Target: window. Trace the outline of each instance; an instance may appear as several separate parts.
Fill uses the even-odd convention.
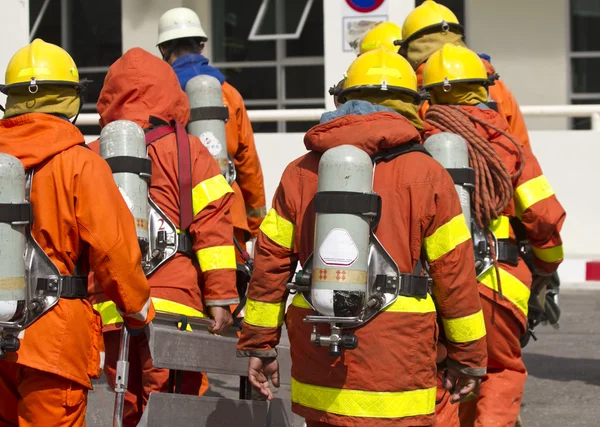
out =
[[[326,89],[324,82],[324,45],[323,0],[314,0],[310,8],[299,39],[263,40],[249,41],[248,37],[263,0],[220,0],[212,2],[212,55],[213,65],[222,70],[228,81],[241,93],[248,109],[324,108],[325,104]],[[285,0],[269,0],[264,16],[258,28],[257,35],[286,34],[295,33],[308,4],[308,0],[300,0],[292,2]],[[316,123],[292,122],[280,122],[276,126],[272,123],[253,123],[254,131],[305,131]]]
[[[570,59],[571,73],[570,100],[572,104],[600,104],[600,82],[597,77],[600,73],[600,2],[596,0],[570,0],[571,34]],[[572,129],[591,129],[590,118],[572,119]]]
[[[78,67],[81,79],[86,78],[91,80],[84,95],[83,113],[95,113],[97,100],[107,72],[110,65],[122,55],[121,9],[121,0],[104,0],[100,2],[67,0],[58,1],[44,0],[30,0],[30,32],[33,38],[41,38],[48,42],[59,45],[70,53]],[[98,134],[100,130],[98,126],[81,127],[84,134]]]

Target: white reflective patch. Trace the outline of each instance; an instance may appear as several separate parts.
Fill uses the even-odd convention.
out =
[[[222,150],[222,144],[216,136],[211,131],[207,131],[200,134],[199,138],[203,144],[208,150],[213,157],[218,155]]]
[[[104,369],[105,361],[105,352],[99,352],[100,358],[100,360],[99,369],[102,370]]]
[[[118,188],[127,206],[130,211],[133,209],[134,205],[131,199],[125,192],[123,188],[119,187]]]
[[[20,339],[24,339],[25,334],[26,330],[22,330],[18,335],[19,340]]]
[[[147,318],[149,308],[151,301],[152,300],[148,299],[140,312],[127,316],[129,317],[142,322],[145,322]]]
[[[356,245],[348,231],[340,228],[335,229],[331,230],[320,246],[319,251],[319,255],[321,259],[326,265],[341,266],[351,266],[358,258],[359,253]]]

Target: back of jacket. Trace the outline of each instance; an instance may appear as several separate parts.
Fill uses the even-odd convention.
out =
[[[217,164],[198,138],[189,135],[192,178],[193,222],[188,230],[181,230],[189,235],[193,244],[194,258],[178,253],[149,277],[153,297],[177,303],[201,312],[205,310],[205,305],[225,305],[238,300],[235,285],[235,256],[230,209],[233,203],[233,191],[221,174]],[[189,105],[185,93],[181,90],[175,73],[167,64],[142,49],[133,48],[111,66],[98,101],[98,107],[102,126],[119,119],[133,121],[147,130],[154,126],[150,123],[158,119],[166,123],[174,121],[184,124],[189,120]],[[178,153],[176,135],[171,133],[148,145],[148,155],[152,162],[152,178],[150,188],[150,197],[178,228],[180,228],[180,205],[178,156],[187,153]],[[89,145],[95,150],[100,149],[97,142]],[[103,300],[100,295],[95,302]],[[104,315],[105,324],[110,323]]]
[[[311,325],[302,321],[307,314],[314,314],[301,296],[296,296],[286,316],[292,354],[292,398],[295,412],[315,420],[315,410],[329,422],[344,423],[344,416],[353,417],[353,425],[361,426],[378,425],[410,425],[412,417],[420,417],[419,422],[431,421],[435,405],[436,345],[437,337],[436,306],[450,340],[449,356],[460,369],[482,374],[486,366],[485,330],[474,274],[473,249],[452,179],[438,163],[424,153],[409,153],[375,166],[374,189],[383,199],[381,220],[375,234],[403,272],[411,272],[422,255],[427,258],[434,281],[433,296],[422,299],[402,297],[365,326],[354,330],[359,340],[358,348],[344,353],[341,358],[330,358],[326,348],[318,348],[310,343]],[[245,355],[270,356],[278,340],[278,317],[265,315],[284,300],[285,284],[298,261],[303,264],[314,249],[315,216],[312,201],[317,190],[318,166],[321,154],[328,149],[343,144],[355,145],[370,154],[420,139],[418,132],[404,117],[392,112],[379,112],[360,116],[352,114],[316,126],[305,136],[305,145],[313,151],[287,166],[273,201],[273,207],[261,226],[256,255],[256,268],[248,293],[248,306],[238,350]],[[412,392],[421,395],[410,402],[411,411],[404,411],[398,406],[382,413],[366,407],[352,413],[348,404],[324,409],[322,402],[312,397],[316,387],[324,387],[332,393],[330,397],[322,395],[324,401],[343,399],[339,390],[370,391],[382,393],[373,401],[365,400],[365,405],[384,406],[388,399],[387,393]],[[401,424],[385,418],[407,418],[407,424]],[[403,374],[389,376],[390,365]],[[328,326],[318,326],[318,332],[328,334]],[[465,324],[471,327],[458,332]]]
[[[64,119],[44,114],[28,114],[0,121],[0,151],[10,154],[20,159],[28,171],[34,170],[31,194],[34,216],[32,235],[63,275],[73,275],[78,264],[83,270],[76,273],[84,275],[89,267],[95,271],[99,287],[128,315],[133,316],[130,324],[138,327],[152,320],[153,310],[149,308],[149,288],[141,267],[141,258],[132,217],[114,182],[108,165],[98,156],[83,146],[85,140],[77,128]],[[8,353],[7,360],[67,378],[91,388],[90,377],[98,378],[103,358],[100,316],[85,299],[60,299],[56,306],[22,333],[21,348],[16,354]]]
[[[519,219],[524,226],[528,239],[533,247],[535,267],[541,272],[550,274],[556,271],[564,256],[560,234],[566,215],[530,147],[522,143],[518,138],[513,136],[514,142],[500,132],[479,123],[475,123],[476,131],[491,144],[502,160],[510,175],[515,175],[522,166],[524,171],[512,181],[514,197],[499,218],[493,222],[490,228],[498,239],[515,243],[515,235],[510,222],[511,217]],[[500,286],[492,269],[480,279],[480,288],[481,292],[513,312],[520,322],[524,333],[526,325],[529,298],[532,279],[531,273],[521,258],[517,267],[500,262]],[[464,111],[504,132],[509,132],[508,124],[498,112],[478,106],[460,106]],[[504,298],[498,299],[495,295],[501,288]],[[426,132],[426,136],[440,131],[436,130]],[[515,143],[519,145],[522,151],[522,155]]]

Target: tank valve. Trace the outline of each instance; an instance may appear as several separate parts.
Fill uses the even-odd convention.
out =
[[[318,347],[325,345],[329,345],[329,355],[335,357],[341,356],[343,350],[353,350],[357,348],[358,344],[358,337],[352,334],[346,334],[342,335],[341,328],[331,324],[331,335],[325,336],[317,333],[317,327],[316,323],[313,327],[313,331],[311,335],[311,342]]]
[[[19,338],[13,335],[9,335],[5,337],[0,337],[0,360],[3,360],[5,357],[5,352],[17,352],[20,347],[20,342]]]

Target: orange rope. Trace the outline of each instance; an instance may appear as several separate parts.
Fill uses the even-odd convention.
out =
[[[429,124],[445,132],[450,132],[461,136],[467,142],[470,166],[475,170],[475,188],[472,196],[476,222],[481,229],[488,230],[492,221],[496,219],[502,214],[513,198],[514,191],[512,183],[520,177],[524,167],[524,154],[519,143],[509,134],[483,120],[476,117],[457,106],[439,105],[433,105],[428,109],[425,118]],[[489,128],[507,137],[516,147],[520,155],[519,169],[511,175],[503,161],[490,142],[479,134],[476,124]],[[494,262],[498,284],[500,298],[503,298],[497,262]],[[490,232],[488,236],[494,261],[496,258],[495,250]]]

